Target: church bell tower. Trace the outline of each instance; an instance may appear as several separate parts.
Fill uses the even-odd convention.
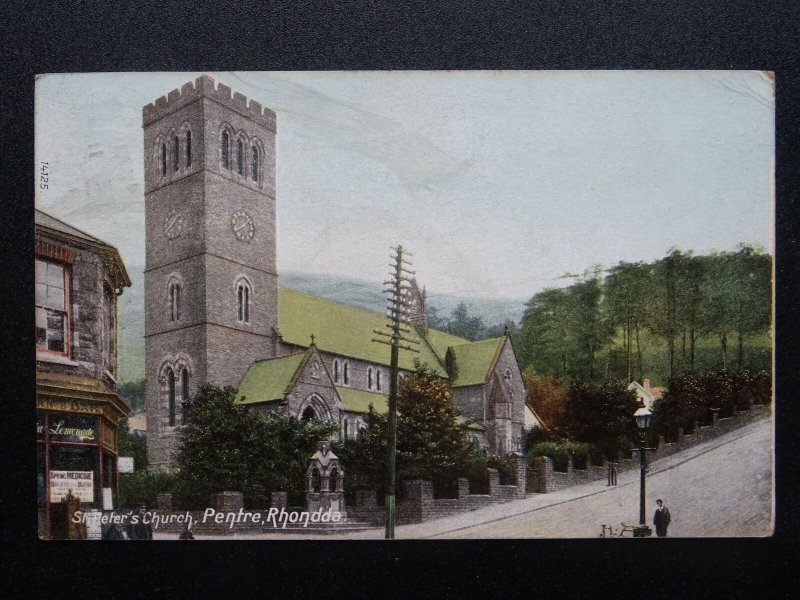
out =
[[[183,406],[203,382],[237,386],[252,361],[276,356],[278,319],[278,290],[276,260],[275,152],[276,120],[274,112],[204,75],[143,108],[146,245],[145,294],[145,336],[149,464],[157,468],[172,466],[177,443],[176,432],[186,419]]]

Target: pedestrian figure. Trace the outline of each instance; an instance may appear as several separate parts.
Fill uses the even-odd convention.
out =
[[[136,522],[134,523],[132,518],[128,526],[128,535],[130,540],[152,540],[153,538],[152,529],[147,512],[145,504],[140,504]]]
[[[178,540],[193,540],[195,539],[191,531],[190,526],[190,521],[187,521],[186,526],[179,536]]]
[[[653,523],[656,529],[656,533],[657,537],[667,537],[667,529],[670,523],[670,512],[661,499],[656,499],[657,507],[653,519]]]

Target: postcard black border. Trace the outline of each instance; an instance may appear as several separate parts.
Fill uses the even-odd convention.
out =
[[[184,592],[207,596],[257,590],[281,597],[401,596],[524,596],[544,593],[637,596],[687,595],[694,590],[713,590],[714,596],[745,597],[798,579],[792,558],[798,520],[789,495],[796,477],[797,413],[793,396],[797,386],[798,354],[794,308],[798,277],[798,51],[798,10],[791,2],[730,0],[724,4],[686,1],[544,1],[533,6],[519,1],[409,2],[198,2],[179,4],[164,2],[25,2],[10,0],[1,8],[6,38],[3,82],[0,250],[0,323],[6,338],[0,349],[0,367],[3,373],[3,485],[0,489],[3,547],[2,568],[11,598],[25,592],[54,593],[72,592],[83,597],[151,597]],[[33,417],[34,375],[31,254],[33,243],[33,76],[47,72],[401,69],[763,69],[777,72],[776,228],[777,492],[776,534],[771,539],[679,540],[616,542],[584,540],[333,542],[267,542],[201,543],[177,547],[167,542],[135,545],[46,543],[36,540],[32,440],[26,433]]]

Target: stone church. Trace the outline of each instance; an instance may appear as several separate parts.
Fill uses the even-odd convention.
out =
[[[372,342],[374,329],[382,330],[387,322],[385,315],[279,287],[276,255],[276,113],[204,75],[143,108],[146,235],[145,299],[146,304],[145,339],[147,388],[148,452],[150,464],[159,469],[173,465],[179,427],[184,423],[183,405],[204,381],[238,387],[240,401],[257,410],[337,423],[340,437],[357,437],[371,404],[376,411],[386,411],[389,386],[389,347]],[[526,390],[509,336],[473,342],[425,326],[425,293],[413,283],[408,301],[412,308],[410,335],[419,342],[420,354],[400,351],[401,374],[413,370],[415,358],[448,379],[461,422],[471,440],[491,454],[502,455],[518,449],[526,419]]]

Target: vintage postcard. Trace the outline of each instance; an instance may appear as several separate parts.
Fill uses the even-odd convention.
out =
[[[36,213],[35,288],[38,521],[41,539],[99,540],[382,539],[667,537],[766,537],[774,529],[773,305],[775,106],[773,73],[754,71],[534,71],[364,72],[278,72],[42,74],[35,84]]]

